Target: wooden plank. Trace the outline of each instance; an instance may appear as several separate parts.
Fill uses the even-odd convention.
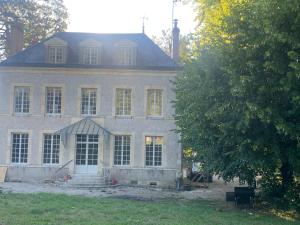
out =
[[[7,170],[7,167],[3,166],[0,166],[0,183],[1,183],[5,182],[5,178]]]

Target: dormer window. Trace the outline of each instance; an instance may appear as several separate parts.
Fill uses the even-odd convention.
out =
[[[133,42],[125,40],[126,41],[122,41],[116,44],[118,51],[118,63],[119,65],[128,66],[132,66],[136,65],[137,53],[137,45]]]
[[[101,43],[97,41],[92,39],[87,39],[89,40],[85,40],[79,43],[80,50],[79,55],[79,61],[81,64],[92,65],[97,65],[101,64],[101,48],[102,44]]]
[[[64,47],[62,46],[49,46],[48,49],[48,58],[49,56],[48,61],[50,63],[56,63],[54,64],[64,63]]]
[[[83,64],[93,65],[97,65],[99,61],[100,53],[99,55],[100,49],[96,47],[84,47],[83,50]]]
[[[44,44],[46,48],[46,54],[45,61],[48,63],[57,64],[61,64],[66,63],[67,53],[67,42],[59,38],[55,37],[55,38],[50,39],[45,42],[44,43]]]

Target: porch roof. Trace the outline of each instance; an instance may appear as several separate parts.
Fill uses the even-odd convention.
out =
[[[90,134],[99,135],[99,134],[105,136],[103,137],[108,137],[109,135],[113,135],[111,132],[104,128],[100,125],[94,121],[89,117],[87,117],[83,119],[70,125],[55,132],[54,134],[58,134],[61,135],[61,139],[65,147],[67,143],[68,136],[72,134],[86,134],[86,135]]]

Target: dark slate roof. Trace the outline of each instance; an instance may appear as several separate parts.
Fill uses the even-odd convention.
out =
[[[156,45],[149,37],[142,33],[107,34],[88,33],[68,32],[60,32],[47,39],[40,43],[38,43],[24,50],[0,63],[0,66],[18,66],[41,67],[57,67],[104,68],[114,68],[142,69],[173,70],[177,70],[177,64]],[[101,42],[103,52],[101,65],[85,65],[79,64],[79,43],[85,40],[90,40],[90,39]],[[67,62],[64,64],[50,64],[45,62],[45,50],[44,42],[55,37],[59,38],[67,42],[68,46],[68,53]],[[124,40],[128,40],[137,44],[137,60],[135,66],[123,66],[117,65],[115,58],[116,49],[115,44]]]

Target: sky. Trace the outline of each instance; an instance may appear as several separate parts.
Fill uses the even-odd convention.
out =
[[[68,9],[70,22],[67,31],[74,32],[110,33],[142,33],[142,17],[146,17],[145,22],[145,32],[149,37],[161,35],[161,31],[170,28],[172,24],[172,8],[173,0],[64,0],[65,4]],[[174,12],[174,19],[178,19],[178,25],[183,35],[194,31],[195,25],[194,19],[195,15],[192,5],[190,4],[185,5],[179,1],[175,3]]]

